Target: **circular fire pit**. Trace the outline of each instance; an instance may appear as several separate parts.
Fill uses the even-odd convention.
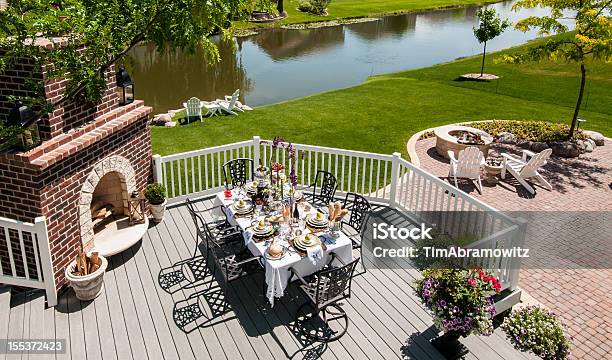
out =
[[[470,146],[474,146],[480,149],[483,153],[485,157],[488,155],[489,147],[493,140],[493,137],[487,133],[481,130],[465,126],[455,125],[449,125],[440,127],[434,129],[434,133],[436,137],[436,150],[439,155],[445,158],[449,158],[447,153],[449,150],[453,151],[457,154],[461,150]]]

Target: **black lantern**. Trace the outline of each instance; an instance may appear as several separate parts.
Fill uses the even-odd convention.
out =
[[[14,127],[23,127],[34,117],[34,113],[30,107],[23,105],[21,101],[16,100],[7,117],[7,125]],[[28,150],[32,148],[37,144],[39,137],[36,123],[34,123],[22,130],[19,136],[21,144],[24,150]]]
[[[144,223],[146,218],[145,209],[146,209],[145,204],[145,198],[140,195],[138,191],[134,191],[130,196],[128,200],[128,206],[129,224],[131,225],[140,224]]]
[[[116,80],[117,90],[120,101],[120,105],[126,105],[132,103],[134,100],[134,83],[127,72],[124,67],[121,67],[119,71],[116,74]]]

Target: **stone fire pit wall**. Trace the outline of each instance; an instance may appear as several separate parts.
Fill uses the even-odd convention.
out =
[[[471,146],[474,146],[480,149],[483,153],[485,157],[487,157],[490,146],[494,139],[491,135],[481,130],[465,126],[455,125],[446,125],[434,129],[434,133],[436,137],[436,152],[441,156],[447,159],[449,158],[448,153],[449,150],[454,151],[456,157],[459,151]],[[450,134],[459,131],[467,131],[475,134],[479,134],[484,142],[484,144],[463,144],[458,142],[456,137]]]
[[[49,116],[39,121],[44,143],[25,153],[0,153],[0,216],[33,223],[35,216],[46,216],[53,266],[58,288],[65,284],[64,269],[81,248],[80,205],[84,183],[91,178],[97,164],[111,163],[116,166],[118,157],[130,164],[134,174],[129,180],[135,189],[142,190],[151,176],[151,148],[148,116],[151,111],[141,100],[125,106],[119,106],[115,83],[115,72],[113,67],[106,72],[107,88],[101,103],[96,104],[69,104],[65,107],[57,109]],[[28,95],[23,84],[28,73],[22,70],[32,65],[26,58],[23,63],[8,71],[0,83],[0,98],[9,93],[17,95]],[[63,94],[66,81],[45,82],[46,97],[52,102]],[[0,119],[8,114],[8,107],[6,103],[0,103]],[[0,260],[3,264],[8,263],[6,249],[0,247]],[[43,67],[36,78],[45,79],[45,71]]]

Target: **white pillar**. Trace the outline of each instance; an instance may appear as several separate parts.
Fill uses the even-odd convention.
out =
[[[399,176],[399,161],[401,158],[401,154],[398,152],[393,153],[391,172],[390,192],[389,207],[394,208],[396,207],[396,201],[397,183]]]

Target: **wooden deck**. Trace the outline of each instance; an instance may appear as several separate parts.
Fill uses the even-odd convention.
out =
[[[293,324],[294,313],[305,300],[292,285],[286,296],[270,308],[262,293],[263,276],[257,275],[234,285],[231,304],[233,311],[215,319],[208,325],[185,335],[173,322],[173,305],[195,291],[183,290],[171,295],[163,291],[158,284],[159,270],[191,256],[195,242],[195,229],[185,206],[169,208],[164,222],[151,227],[141,243],[110,259],[103,294],[93,302],[80,302],[69,289],[61,295],[59,307],[44,309],[44,298],[40,292],[12,295],[10,313],[0,313],[2,321],[7,317],[8,330],[2,325],[0,330],[10,338],[50,338],[67,339],[67,350],[65,354],[43,355],[24,354],[6,356],[6,359],[170,359],[284,359],[288,358],[359,359],[441,359],[440,354],[428,343],[435,335],[432,320],[413,293],[411,284],[418,271],[409,268],[373,269],[356,277],[351,298],[343,303],[350,319],[349,331],[341,339],[326,346],[319,344],[305,344],[296,333]],[[471,350],[466,359],[498,360],[533,358],[514,350],[499,329],[490,337],[471,336],[461,341]],[[372,221],[385,221],[406,227],[407,221],[403,215],[388,208],[378,208]],[[198,204],[203,208],[212,205],[212,200],[208,199]],[[364,251],[366,266],[373,264],[371,257]]]

